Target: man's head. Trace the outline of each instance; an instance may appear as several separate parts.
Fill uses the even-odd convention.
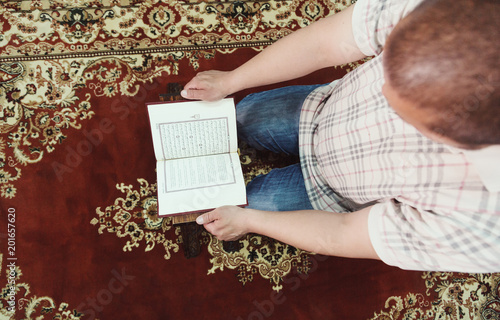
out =
[[[433,139],[464,148],[472,149],[494,144],[500,144],[500,0],[426,0],[396,26],[389,38],[384,49],[384,68],[386,81],[384,93],[392,107],[408,122]]]

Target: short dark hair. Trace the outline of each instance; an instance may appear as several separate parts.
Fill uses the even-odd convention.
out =
[[[384,68],[386,76],[392,87],[403,99],[413,103],[419,108],[425,108],[433,111],[436,116],[430,123],[429,129],[470,148],[474,148],[481,145],[500,144],[500,0],[426,0],[398,24],[391,33],[384,49]]]

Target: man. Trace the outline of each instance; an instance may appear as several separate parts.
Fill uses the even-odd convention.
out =
[[[243,89],[292,79],[322,68],[351,62],[367,56],[375,57],[341,79],[324,86],[284,88],[247,97],[237,107],[239,133],[254,147],[300,155],[300,164],[271,171],[268,175],[258,177],[248,185],[249,208],[221,207],[199,217],[198,222],[221,240],[234,240],[250,232],[266,235],[300,248],[323,254],[347,257],[380,259],[388,264],[414,270],[439,270],[473,272],[500,272],[500,139],[500,50],[498,33],[500,29],[500,2],[493,0],[359,0],[356,4],[339,13],[285,37],[240,67],[230,72],[210,71],[199,74],[184,87],[183,96],[190,99],[216,100]]]

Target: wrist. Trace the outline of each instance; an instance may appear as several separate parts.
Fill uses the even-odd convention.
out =
[[[244,89],[246,89],[241,80],[241,78],[239,74],[238,69],[236,69],[226,73],[224,79],[224,88],[226,88],[227,95],[233,94],[240,91]]]
[[[263,211],[249,208],[242,209],[243,211],[243,224],[245,231],[245,233],[259,233],[260,231],[259,224],[262,223],[263,213]]]

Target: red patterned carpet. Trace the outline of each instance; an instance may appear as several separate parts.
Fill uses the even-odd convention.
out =
[[[236,243],[224,244],[203,231],[199,236],[201,248],[198,257],[186,259],[183,232],[168,219],[157,217],[155,161],[145,103],[159,100],[160,95],[167,93],[169,83],[186,83],[197,71],[211,69],[231,69],[257,53],[278,38],[344,8],[348,1],[279,1],[259,2],[156,0],[0,0],[0,289],[0,319],[500,319],[500,275],[412,272],[389,267],[377,261],[352,260],[314,255],[258,235],[251,235]],[[247,179],[292,160],[242,148],[241,158]],[[292,83],[318,83],[336,79],[357,65],[322,71]]]

